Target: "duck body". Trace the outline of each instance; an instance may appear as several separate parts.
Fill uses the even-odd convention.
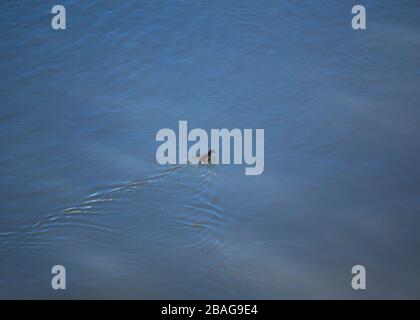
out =
[[[205,155],[201,156],[198,163],[201,164],[211,164],[211,159],[213,153],[214,155],[215,151],[213,150],[209,150]]]

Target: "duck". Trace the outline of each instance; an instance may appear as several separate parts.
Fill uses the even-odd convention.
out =
[[[207,152],[207,153],[200,157],[199,162],[197,163],[202,164],[211,164],[212,160],[212,155],[216,153],[215,150],[212,149]]]

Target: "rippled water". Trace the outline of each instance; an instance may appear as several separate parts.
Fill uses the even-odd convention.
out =
[[[364,1],[368,14],[367,31],[353,31],[350,26],[352,1],[132,1],[61,1],[67,10],[67,31],[53,31],[50,25],[52,4],[44,1],[3,1],[0,5],[0,298],[419,298],[420,290],[420,214],[420,119],[419,100],[420,40],[418,24],[420,11],[419,1]],[[155,158],[157,130],[167,127],[176,130],[179,120],[188,120],[189,128],[265,128],[265,172],[259,176],[245,176],[243,166],[157,165]],[[366,266],[368,291],[352,291],[350,270],[355,263]],[[63,264],[67,271],[67,291],[53,291],[50,286],[52,265]]]

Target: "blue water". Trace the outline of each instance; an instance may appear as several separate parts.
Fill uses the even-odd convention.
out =
[[[420,5],[418,1],[362,1],[367,10],[367,30],[355,31],[350,26],[352,1],[267,1],[149,1],[59,1],[67,8],[67,31],[56,31],[51,28],[51,7],[57,2],[2,0],[0,10],[0,298],[208,298],[212,299],[269,298],[420,298],[420,105],[420,30]],[[190,128],[263,128],[265,132],[265,170],[261,176],[246,176],[242,165],[204,166],[161,166],[155,161],[156,133],[161,128],[177,129],[179,120],[187,120]],[[360,263],[367,269],[367,291],[356,291],[351,288],[351,268]],[[59,264],[66,267],[67,290],[51,289],[51,266]]]

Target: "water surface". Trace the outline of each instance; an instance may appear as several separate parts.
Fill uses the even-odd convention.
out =
[[[0,9],[0,298],[232,298],[419,298],[420,292],[420,208],[420,120],[419,99],[420,42],[419,29],[420,7],[418,1],[364,1],[368,14],[367,31],[353,31],[350,26],[352,1],[180,1],[60,1],[67,8],[67,31],[53,31],[50,25],[52,1],[19,1],[3,0]],[[265,170],[261,176],[245,176],[243,166],[161,166],[156,163],[156,132],[162,128],[177,129],[179,120],[187,120],[190,128],[263,128],[265,132]],[[355,263],[367,267],[368,291],[352,291],[350,270]],[[52,265],[63,264],[67,271],[67,291],[53,291],[50,286]]]

